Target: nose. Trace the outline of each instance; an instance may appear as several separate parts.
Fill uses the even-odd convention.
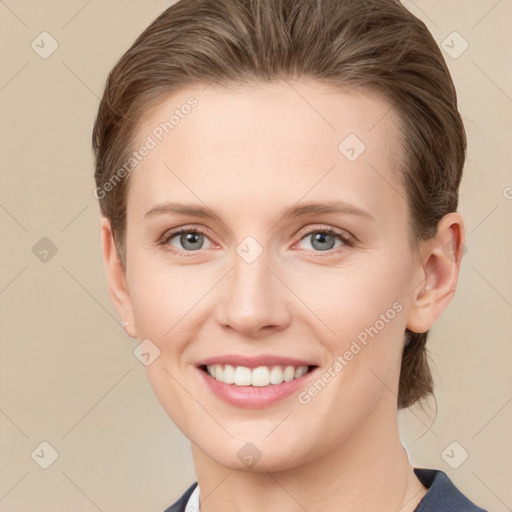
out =
[[[260,338],[272,332],[286,328],[290,321],[290,298],[286,293],[286,288],[270,267],[265,251],[254,261],[249,263],[237,254],[234,255],[234,262],[232,270],[224,279],[223,298],[218,310],[218,320],[223,327],[229,328],[248,338]]]

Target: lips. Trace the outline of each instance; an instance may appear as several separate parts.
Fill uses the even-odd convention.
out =
[[[317,372],[318,366],[307,360],[271,355],[249,356],[229,355],[207,358],[196,364],[203,381],[212,392],[223,400],[241,408],[259,408],[271,405],[282,400],[301,389]]]

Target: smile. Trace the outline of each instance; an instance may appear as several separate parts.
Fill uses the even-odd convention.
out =
[[[210,365],[206,365],[201,368],[217,381],[226,384],[242,387],[246,387],[250,386],[257,387],[266,387],[272,385],[278,385],[284,382],[290,382],[303,376],[316,367],[303,365],[299,366],[286,365],[260,366],[255,368],[251,368],[244,366],[234,366],[230,364],[214,364]]]
[[[258,409],[275,404],[292,395],[297,394],[312,380],[319,370],[319,366],[308,364],[307,361],[278,356],[241,357],[240,355],[226,355],[207,359],[200,362],[196,367],[202,381],[214,396],[236,407],[247,409]]]

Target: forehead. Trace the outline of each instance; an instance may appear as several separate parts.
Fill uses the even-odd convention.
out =
[[[200,85],[188,87],[161,99],[144,117],[137,128],[133,147],[152,146],[131,174],[128,203],[137,196],[136,204],[148,207],[173,195],[196,201],[201,198],[217,199],[220,208],[232,199],[231,195],[243,196],[247,207],[263,198],[295,202],[308,193],[308,199],[336,190],[359,200],[366,197],[383,206],[405,195],[401,190],[399,171],[402,151],[398,136],[398,119],[389,102],[376,92],[363,89],[340,89],[314,81],[284,81],[278,82],[229,87]]]

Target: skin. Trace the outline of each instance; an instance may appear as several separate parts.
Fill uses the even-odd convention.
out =
[[[454,212],[441,219],[436,237],[424,242],[418,252],[412,249],[408,232],[409,212],[399,174],[402,154],[395,115],[388,102],[373,91],[337,89],[306,80],[246,87],[193,86],[165,98],[138,125],[135,147],[142,145],[148,134],[193,94],[199,104],[132,172],[127,202],[126,273],[116,254],[108,219],[101,220],[103,255],[112,300],[130,335],[141,340],[149,338],[160,350],[160,355],[147,369],[148,378],[162,406],[191,443],[203,511],[287,511],[354,510],[412,511],[427,491],[413,473],[398,434],[397,401],[400,364],[406,327],[414,332],[427,332],[451,300],[457,283],[464,233],[462,217]],[[206,357],[229,354],[293,356],[313,362],[324,373],[362,331],[373,324],[396,302],[403,308],[306,406],[298,402],[296,393],[262,410],[236,407],[219,399],[205,385],[195,364]],[[368,212],[371,218],[351,213],[315,213],[288,219],[281,216],[283,208],[309,202],[322,203],[339,199]],[[144,217],[150,209],[168,200],[210,207],[220,219],[162,213]],[[168,230],[185,226],[207,229],[206,237],[195,242],[188,258],[178,235],[162,245],[156,241]],[[337,148],[349,133],[356,134],[367,147],[352,163]],[[318,227],[331,227],[353,238],[353,246],[328,237],[326,251],[311,236]],[[236,253],[236,247],[249,235],[263,247],[263,253],[250,265]],[[236,454],[249,441],[263,454],[255,466],[247,467]],[[451,245],[455,258],[445,249]]]

